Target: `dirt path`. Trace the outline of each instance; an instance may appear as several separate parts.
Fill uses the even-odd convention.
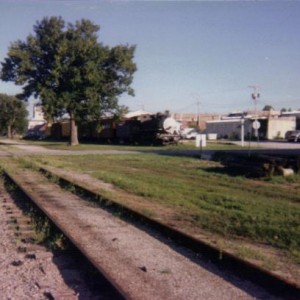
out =
[[[142,152],[136,151],[114,150],[84,150],[80,151],[70,150],[61,150],[49,149],[42,146],[36,145],[32,145],[24,143],[20,141],[15,140],[11,140],[5,139],[7,140],[0,140],[0,144],[5,145],[5,149],[1,149],[1,146],[0,147],[0,156],[17,156],[40,155],[67,155],[65,156],[74,155],[92,155],[96,154],[100,155],[113,154],[129,154],[133,153],[137,154]]]

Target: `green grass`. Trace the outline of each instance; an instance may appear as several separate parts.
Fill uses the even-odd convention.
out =
[[[288,251],[300,263],[300,180],[296,175],[293,180],[278,182],[268,182],[251,180],[241,177],[231,177],[221,172],[223,168],[216,163],[189,158],[184,158],[147,154],[129,155],[108,155],[104,156],[90,155],[71,157],[43,157],[42,162],[55,166],[88,173],[93,176],[115,185],[129,192],[148,198],[152,202],[172,209],[187,222],[192,226],[196,227],[228,237],[242,237],[253,241],[265,243]]]

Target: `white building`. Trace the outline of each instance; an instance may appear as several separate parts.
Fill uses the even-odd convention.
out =
[[[46,123],[46,121],[44,117],[44,114],[42,109],[42,105],[40,104],[35,104],[33,107],[33,118],[29,120],[28,127],[28,129],[32,129],[37,125],[42,125]]]
[[[36,137],[38,137],[44,134],[47,122],[44,117],[43,108],[42,110],[42,105],[38,103],[33,106],[33,118],[29,120],[28,125],[28,127],[27,136]]]
[[[284,138],[287,131],[296,129],[296,117],[290,116],[292,117],[281,117],[283,116],[276,118],[270,118],[268,119],[266,135],[266,139],[270,140],[278,138]]]
[[[244,135],[247,135],[251,130],[252,120],[250,119],[246,119],[238,118],[233,118],[229,119],[225,119],[209,121],[206,122],[206,128],[205,133],[208,134],[216,134],[218,139],[228,139],[237,140],[241,139],[242,126],[242,122],[244,122],[243,127],[244,125]]]
[[[252,126],[255,119],[252,117],[248,118],[246,117],[244,118],[226,118],[221,120],[209,121],[206,122],[206,128],[205,132],[208,134],[217,134],[217,138],[223,138],[228,139],[237,140],[241,139],[242,125],[242,121],[244,128],[244,137],[250,136],[254,136],[254,130]],[[261,127],[258,130],[258,134],[260,138],[270,140],[278,138],[284,138],[287,131],[296,129],[296,117],[287,117],[272,116],[268,117],[258,117],[258,121]]]

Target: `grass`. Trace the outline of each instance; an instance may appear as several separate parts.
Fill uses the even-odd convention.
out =
[[[43,157],[42,162],[61,168],[87,173],[94,177],[113,184],[126,191],[146,198],[151,202],[174,210],[176,217],[180,216],[190,226],[218,234],[227,237],[238,237],[245,238],[251,241],[263,243],[288,251],[295,260],[300,264],[300,181],[298,175],[291,179],[286,179],[279,182],[275,180],[270,182],[246,179],[242,177],[231,177],[221,172],[222,168],[218,163],[203,161],[195,159],[164,156],[149,154],[130,154],[126,155],[108,155],[104,156],[90,155],[71,157]]]
[[[74,146],[70,146],[67,142],[59,141],[50,141],[46,140],[38,141],[28,141],[24,140],[23,142],[28,143],[35,145],[39,145],[45,147],[49,149],[64,150],[80,151],[93,150],[113,150],[136,151],[151,151],[166,150],[170,151],[179,150],[195,150],[200,149],[195,146],[195,140],[190,141],[186,141],[177,145],[161,146],[144,146],[124,145],[106,144],[86,143],[82,143],[78,145]],[[242,147],[229,143],[219,142],[213,141],[215,142],[208,142],[206,147],[202,149],[214,150],[212,149],[221,150],[230,150],[239,149]]]

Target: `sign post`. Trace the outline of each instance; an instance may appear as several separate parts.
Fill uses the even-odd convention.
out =
[[[255,120],[252,124],[253,129],[255,130],[255,134],[257,138],[257,145],[258,147],[259,137],[258,131],[261,125],[259,121],[257,120]]]
[[[242,116],[241,121],[241,146],[244,147],[244,129],[245,121],[244,116]]]

